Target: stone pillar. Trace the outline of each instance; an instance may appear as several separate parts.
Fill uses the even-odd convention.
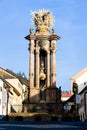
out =
[[[50,51],[47,51],[47,88],[50,87]]]
[[[39,88],[39,47],[36,47],[36,68],[35,66],[36,70],[36,82],[35,87]]]
[[[56,51],[54,50],[52,50],[52,86],[55,87],[56,87]]]
[[[29,71],[29,84],[30,88],[33,88],[34,86],[34,40],[31,40],[30,45],[30,64],[29,68],[30,66]]]

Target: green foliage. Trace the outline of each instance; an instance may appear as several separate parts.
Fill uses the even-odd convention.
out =
[[[18,75],[17,76],[21,77],[26,78],[26,76],[24,72],[20,72],[16,74]]]

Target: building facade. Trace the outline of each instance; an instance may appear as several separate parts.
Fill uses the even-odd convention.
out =
[[[84,121],[87,117],[87,67],[86,67],[80,71],[75,75],[71,78],[71,87],[73,92],[73,83],[78,84],[76,85],[77,87],[77,92],[74,97],[76,99],[74,100],[77,108],[77,112],[79,116],[81,121]],[[76,97],[77,94],[77,99]],[[79,104],[78,102],[79,100]]]
[[[6,114],[7,111],[7,106],[8,108],[7,104],[8,106],[7,101],[7,92],[5,88],[4,89],[4,84],[3,80],[0,79],[0,115],[4,115],[4,117],[7,113]]]
[[[17,77],[13,74],[9,72],[11,71],[4,70],[3,68],[0,68],[0,115],[9,115],[9,114],[14,112],[17,113],[22,112],[23,110],[23,103],[25,99],[25,94],[24,94],[26,90],[27,86],[26,86],[24,82],[23,84],[23,80],[19,80],[21,79]]]
[[[81,102],[78,106],[78,113],[81,121],[83,121],[87,120],[87,86],[85,86],[85,88],[79,93]]]
[[[85,87],[87,83],[87,67],[86,67],[80,71],[71,78],[71,91],[73,91],[73,83],[77,83],[78,85],[78,93],[80,93]]]

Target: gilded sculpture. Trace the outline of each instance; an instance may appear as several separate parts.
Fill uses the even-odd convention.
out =
[[[31,12],[32,16],[32,21],[35,26],[37,31],[42,32],[49,31],[51,26],[52,26],[54,22],[54,18],[51,12],[50,12],[46,10],[38,10],[40,11]]]

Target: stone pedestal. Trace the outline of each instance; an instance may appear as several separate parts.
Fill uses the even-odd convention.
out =
[[[58,101],[58,88],[47,88],[46,91],[46,102],[54,102]]]
[[[36,88],[31,88],[30,91],[30,103],[33,102],[31,103],[36,103],[40,101],[40,89]]]

